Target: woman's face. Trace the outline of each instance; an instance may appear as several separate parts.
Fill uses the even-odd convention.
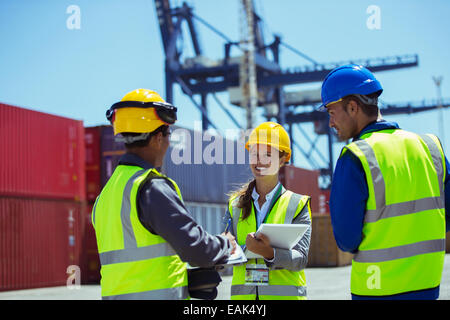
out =
[[[283,164],[284,164],[286,155],[280,158],[280,152],[276,149],[269,146],[256,144],[251,146],[249,150],[250,154],[250,167],[253,174],[255,178],[265,176],[269,176],[276,175]]]

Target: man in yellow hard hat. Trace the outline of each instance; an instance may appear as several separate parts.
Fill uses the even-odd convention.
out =
[[[114,104],[107,112],[107,117],[111,122],[116,136],[125,143],[126,154],[122,156],[116,169],[98,197],[93,208],[92,219],[96,234],[101,266],[101,286],[103,299],[184,299],[189,298],[186,261],[193,266],[208,267],[224,263],[233,252],[236,245],[234,239],[230,234],[215,236],[209,234],[191,218],[186,209],[179,189],[175,181],[159,173],[157,169],[161,166],[169,144],[170,126],[177,120],[175,107],[163,100],[156,92],[145,89],[137,89],[125,95],[122,101]]]

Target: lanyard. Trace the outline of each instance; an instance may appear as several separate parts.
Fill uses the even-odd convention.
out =
[[[267,211],[264,219],[262,223],[266,223],[267,220],[269,215],[271,212],[275,204],[278,200],[280,198],[283,187],[280,183],[280,186],[276,192],[272,199],[272,201]],[[252,204],[255,215],[256,225],[257,223],[258,224],[258,220],[256,214],[256,209],[254,205],[254,201],[252,201]],[[257,264],[259,260],[260,262],[260,263],[265,265],[265,263],[263,259],[255,259],[255,260]],[[257,225],[256,228],[257,229],[260,227]]]

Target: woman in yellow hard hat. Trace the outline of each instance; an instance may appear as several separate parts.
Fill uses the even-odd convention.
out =
[[[248,260],[246,264],[233,267],[231,294],[231,299],[292,299],[299,300],[306,299],[306,283],[304,269],[306,267],[310,241],[311,228],[309,227],[298,243],[291,250],[275,248],[271,246],[268,238],[262,233],[254,234],[262,223],[293,224],[311,224],[310,197],[297,194],[285,189],[279,181],[279,170],[291,157],[290,139],[282,125],[272,122],[264,122],[253,130],[245,147],[250,152],[250,167],[254,178],[231,195],[224,221],[228,223],[227,230],[235,236],[237,241],[245,250]]]

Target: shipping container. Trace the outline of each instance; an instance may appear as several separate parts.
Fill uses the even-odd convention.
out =
[[[249,157],[243,143],[238,141],[224,138],[218,135],[214,135],[210,133],[175,127],[171,136],[171,144],[165,157],[162,172],[176,181],[180,188],[184,201],[218,203],[227,203],[229,193],[239,188],[242,184],[247,182],[253,177],[249,165]]]
[[[312,225],[311,240],[308,258],[308,267],[328,267],[343,266],[351,264],[353,255],[350,253],[341,251],[337,246],[334,236],[331,223],[330,215],[312,214]]]
[[[125,148],[123,143],[115,141],[112,126],[105,126],[86,127],[85,130],[86,152],[86,179],[87,199],[90,201],[94,201],[112,174],[117,165],[120,158],[125,152]]]
[[[322,190],[319,192],[318,199],[318,208],[319,206],[318,213],[321,214],[330,214],[330,209],[329,205],[330,195],[331,190]]]
[[[95,199],[112,174],[120,158],[125,152],[125,148],[123,143],[115,141],[112,126],[85,127],[86,154],[86,179],[87,199],[91,201]]]
[[[78,200],[84,200],[86,195],[85,188],[85,158],[84,129],[82,121],[74,120],[8,105],[0,104],[0,195],[9,196],[39,197]]]
[[[289,190],[303,195],[307,195],[311,197],[311,209],[312,213],[318,213],[323,211],[323,205],[321,210],[319,206],[320,201],[319,196],[323,193],[318,184],[319,174],[319,170],[310,170],[293,166],[294,165],[284,165],[280,170],[280,180],[284,187]]]
[[[7,197],[1,196],[0,201],[0,291],[66,285],[70,276],[67,272],[69,267],[79,271],[82,252],[82,241],[84,234],[84,215],[86,208],[85,204],[81,202],[62,200],[49,200]],[[77,283],[75,277],[79,277],[81,273],[75,272],[73,281],[69,281],[72,285]]]
[[[101,168],[100,170],[101,162],[100,137],[100,131],[96,128],[85,128],[85,139],[86,153],[85,151],[86,159],[85,167],[86,173],[86,199],[89,201],[95,201],[96,197],[97,197],[101,190]]]
[[[227,209],[227,205],[222,204],[202,203],[189,202],[185,202],[186,207],[190,214],[198,224],[202,226],[208,233],[216,235],[220,234],[224,231],[225,227],[223,221],[224,216]]]
[[[226,229],[226,223],[224,223],[224,216],[227,209],[227,205],[223,204],[203,203],[189,202],[185,202],[186,207],[191,215],[198,224],[202,226],[208,233],[215,235],[221,234]],[[231,266],[229,266],[219,270],[219,271],[222,276],[228,276],[232,275],[233,269]]]
[[[91,216],[92,212],[93,204],[88,204],[87,209],[84,214],[85,222],[85,229],[84,236],[82,244],[82,251],[81,274],[81,282],[84,284],[98,284],[100,281],[100,263],[95,232],[92,223]]]
[[[101,161],[100,168],[101,166],[101,186],[103,187],[111,176],[119,162],[120,158],[125,152],[125,148],[123,142],[115,142],[114,134],[112,126],[100,126],[100,139]]]

